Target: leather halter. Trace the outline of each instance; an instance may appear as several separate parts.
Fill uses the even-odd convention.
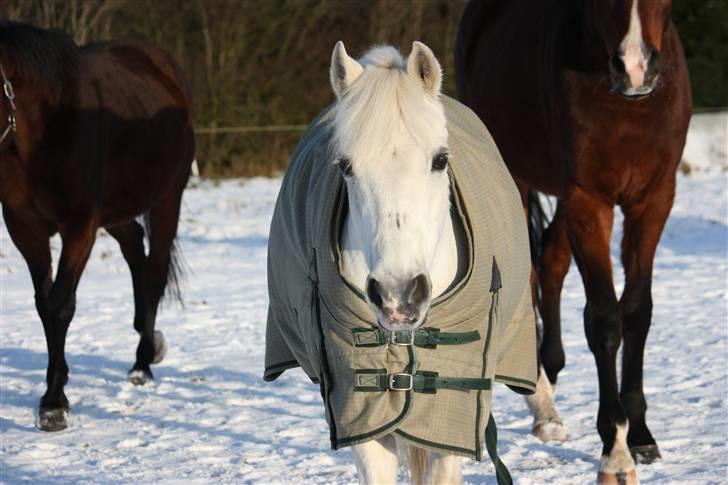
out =
[[[8,137],[11,132],[14,133],[17,131],[16,118],[16,107],[14,102],[15,96],[12,84],[6,75],[1,63],[0,64],[0,74],[2,78],[3,86],[3,92],[7,100],[7,104],[9,108],[8,120],[8,125],[0,136],[0,144]]]

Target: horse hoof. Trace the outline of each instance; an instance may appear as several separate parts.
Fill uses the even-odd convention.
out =
[[[639,485],[639,481],[637,478],[636,469],[631,470],[627,472],[607,473],[609,472],[599,472],[597,478],[597,485]]]
[[[635,462],[639,464],[649,464],[653,463],[658,460],[662,458],[658,448],[657,444],[652,444],[648,445],[635,446],[630,448],[630,452]]]
[[[166,340],[162,332],[158,330],[154,332],[154,343],[155,355],[152,363],[156,364],[162,361],[166,355],[167,351],[167,347]]]
[[[131,369],[128,374],[128,379],[132,384],[137,385],[144,385],[149,381],[154,379],[151,373],[140,369]]]
[[[535,436],[539,438],[542,442],[546,443],[550,441],[566,442],[566,434],[565,427],[560,419],[549,419],[551,420],[535,423],[532,431]]]
[[[65,408],[39,408],[37,417],[36,428],[42,431],[52,432],[64,430],[68,427],[69,411]]]

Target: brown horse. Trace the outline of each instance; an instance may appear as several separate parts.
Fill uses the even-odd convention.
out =
[[[9,234],[28,264],[35,291],[36,308],[43,324],[48,350],[47,391],[40,401],[37,424],[40,430],[53,431],[67,427],[69,403],[63,391],[69,375],[64,350],[67,329],[75,311],[76,289],[100,227],[105,228],[118,242],[132,273],[135,305],[134,327],[141,336],[129,378],[138,385],[153,377],[149,365],[161,359],[164,340],[154,329],[157,307],[169,280],[176,282],[174,246],[182,194],[189,175],[195,147],[190,108],[190,90],[184,75],[169,55],[147,44],[111,42],[77,47],[65,34],[11,22],[0,22],[0,63],[4,92],[0,94],[0,124],[0,135],[0,199]],[[52,277],[49,237],[60,232],[62,248],[55,281]],[[149,240],[147,255],[144,246],[145,229],[135,219],[143,215]]]
[[[636,479],[634,459],[647,463],[659,457],[658,448],[645,422],[646,403],[643,391],[643,353],[652,314],[651,281],[656,246],[673,203],[676,169],[680,160],[692,107],[688,75],[682,46],[670,17],[671,0],[472,0],[461,20],[455,53],[457,85],[461,99],[481,117],[491,131],[526,203],[529,191],[539,191],[559,198],[555,217],[541,238],[540,259],[537,263],[543,331],[540,353],[543,372],[536,395],[528,401],[535,413],[534,431],[543,439],[566,437],[554,408],[551,387],[564,365],[559,309],[561,286],[573,253],[585,287],[587,303],[584,312],[585,332],[598,369],[600,400],[597,427],[603,443],[599,480]],[[609,246],[615,204],[625,213],[622,258],[626,278],[623,296],[618,300],[613,285]],[[622,382],[618,387],[615,355],[623,343]]]

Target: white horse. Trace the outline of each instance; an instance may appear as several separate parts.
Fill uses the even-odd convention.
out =
[[[450,211],[450,184],[447,172],[448,156],[448,135],[443,107],[439,99],[442,75],[440,65],[430,49],[416,41],[406,61],[397,50],[389,46],[373,48],[357,61],[348,55],[342,42],[338,42],[333,52],[329,78],[337,98],[333,111],[333,128],[338,167],[346,181],[349,209],[343,228],[341,243],[341,269],[344,277],[362,290],[380,325],[389,330],[415,329],[423,324],[432,299],[446,291],[459,277],[458,245]],[[409,446],[391,434],[378,439],[354,446],[353,451],[361,483],[396,483],[398,464],[398,447],[407,447],[412,481],[416,483],[462,483],[462,458]]]

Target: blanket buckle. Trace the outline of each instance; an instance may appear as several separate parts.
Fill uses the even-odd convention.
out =
[[[404,373],[393,373],[389,375],[389,389],[393,391],[408,391],[413,389],[414,380],[414,376],[412,374]]]
[[[415,331],[392,331],[389,335],[389,343],[393,345],[406,346],[410,346],[414,345],[415,341]],[[408,337],[404,337],[404,339],[400,339],[400,334],[408,335]]]

